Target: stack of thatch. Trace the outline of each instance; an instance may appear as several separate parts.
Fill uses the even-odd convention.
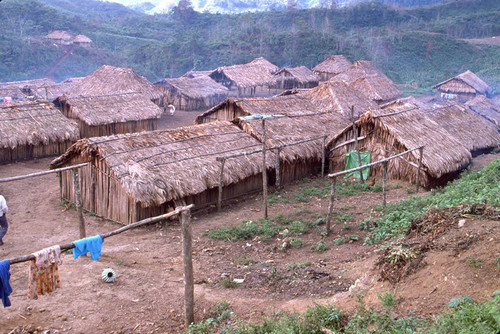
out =
[[[497,130],[500,130],[500,106],[496,105],[489,99],[482,95],[480,95],[465,103],[468,108],[477,114],[480,115],[492,123],[497,127]]]
[[[305,93],[303,95],[311,100],[312,104],[321,110],[331,110],[339,113],[350,119],[351,117],[351,107],[354,107],[354,117],[357,119],[363,113],[368,110],[380,109],[378,105],[359,91],[351,89],[345,82],[339,82],[327,81]]]
[[[73,85],[65,94],[69,96],[93,96],[126,93],[135,92],[139,92],[145,95],[157,105],[161,105],[163,101],[163,97],[161,91],[154,85],[145,78],[141,76],[131,69],[127,68],[116,67],[108,65],[104,65],[88,76]]]
[[[319,77],[311,70],[304,66],[298,66],[300,67],[288,68],[283,68],[274,74],[276,82],[277,88],[282,89],[305,88],[312,88],[317,86],[319,81]]]
[[[350,61],[346,59],[343,55],[332,55],[325,60],[321,63],[317,65],[312,70],[321,77],[321,81],[326,81],[339,74],[346,70],[352,65]]]
[[[464,167],[470,162],[471,154],[467,148],[430,117],[419,109],[417,105],[407,103],[377,111],[371,111],[362,115],[357,122],[360,150],[372,152],[371,161],[377,161],[404,151],[424,145],[422,181],[424,185],[429,185],[448,174],[453,173]],[[342,170],[345,166],[345,155],[354,148],[354,135],[352,127],[348,127],[337,136],[329,143],[331,170]],[[416,183],[417,175],[416,169],[410,163],[417,166],[419,155],[418,149],[401,159],[391,160],[388,164],[388,176],[397,179],[402,179]],[[381,166],[377,166],[372,169],[372,174],[381,174]]]
[[[216,104],[227,98],[228,93],[228,89],[220,84],[211,79],[208,75],[191,74],[192,76],[185,76],[178,78],[166,78],[159,82],[155,83],[155,85],[164,91],[165,97],[167,104],[173,104],[176,108],[184,110],[196,110],[210,108]]]
[[[449,104],[439,108],[434,108],[427,112],[424,110],[429,117],[438,123],[466,147],[472,154],[476,151],[496,149],[500,148],[500,134],[492,124],[478,115],[472,112],[462,105],[454,104]]]
[[[81,137],[103,136],[120,133],[135,132],[147,130],[155,130],[157,119],[161,117],[162,110],[141,93],[127,93],[92,96],[68,96],[64,95],[56,99],[55,103],[67,117],[78,120],[80,124]]]
[[[41,101],[26,103],[0,106],[0,162],[21,160],[23,159],[61,154],[74,142],[79,138],[78,128],[75,122],[68,119],[50,103]]]
[[[197,209],[216,202],[221,163],[215,158],[238,153],[252,151],[261,147],[261,143],[229,122],[214,122],[209,124],[197,125],[170,130],[85,139],[81,140],[71,147],[64,155],[53,161],[50,167],[55,168],[83,160],[90,160],[97,173],[96,191],[94,200],[96,215],[127,223],[166,212],[171,208],[185,202],[194,203]],[[250,156],[228,159],[225,163],[223,178],[224,194],[225,199],[262,189],[262,154],[255,154]],[[63,179],[63,197],[72,200],[71,175]],[[84,206],[89,209],[91,201],[89,189],[81,189]],[[91,176],[90,170],[82,170],[83,183],[90,184]],[[268,152],[269,169],[276,159],[272,153]]]
[[[467,70],[467,71],[456,76],[439,83],[432,87],[437,90],[444,93],[456,94],[475,95],[475,94],[486,95],[489,90],[488,85],[478,77],[471,71]]]

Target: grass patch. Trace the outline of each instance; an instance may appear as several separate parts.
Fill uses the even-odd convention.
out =
[[[481,259],[477,259],[471,256],[469,256],[465,258],[469,266],[473,268],[480,268],[482,265],[482,261]]]
[[[304,269],[312,265],[310,261],[307,261],[307,262],[295,264],[288,264],[286,268],[287,271],[289,271],[297,269]]]
[[[305,244],[304,240],[301,238],[291,238],[289,243],[292,248],[302,248]]]
[[[500,205],[500,159],[497,159],[479,171],[466,172],[461,178],[450,183],[443,189],[436,191],[425,197],[413,197],[395,204],[388,205],[384,208],[380,206],[376,206],[373,208],[385,214],[383,218],[377,220],[371,234],[366,240],[367,243],[373,243],[381,241],[394,236],[401,237],[414,219],[424,214],[428,207],[436,207],[441,208],[461,205],[462,204],[480,204],[485,203],[491,205]]]
[[[242,265],[246,266],[250,265],[254,263],[254,260],[251,259],[246,257],[245,255],[239,257],[233,262],[237,265]]]
[[[257,221],[243,221],[239,226],[224,226],[210,231],[205,235],[213,239],[233,241],[250,240],[257,236],[262,240],[267,240],[277,235],[280,230],[280,226],[271,220],[261,219]]]
[[[278,203],[289,203],[290,201],[288,197],[288,196],[280,194],[279,192],[276,192],[268,196],[268,202],[269,204]]]
[[[232,288],[236,288],[238,284],[234,280],[229,277],[226,276],[221,279],[220,283],[224,288],[228,288],[228,289]]]

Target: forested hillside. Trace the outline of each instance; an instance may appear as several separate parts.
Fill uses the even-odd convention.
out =
[[[219,66],[245,62],[262,55],[279,66],[315,65],[331,54],[343,54],[352,61],[363,59],[371,60],[398,84],[416,83],[425,88],[467,69],[474,71],[492,86],[500,84],[500,45],[472,44],[463,39],[490,37],[500,35],[500,0],[463,0],[409,8],[389,6],[378,2],[366,2],[353,7],[333,9],[294,9],[233,15],[212,14],[195,12],[186,1],[166,15],[145,15],[117,4],[87,0],[5,0],[0,3],[0,81],[28,79],[50,75],[57,81],[67,77],[87,75],[104,63],[131,67],[151,80],[182,75],[189,70],[207,70]],[[62,63],[58,64],[66,49],[43,42],[42,37],[56,29],[89,36],[94,41],[91,49],[76,48]]]

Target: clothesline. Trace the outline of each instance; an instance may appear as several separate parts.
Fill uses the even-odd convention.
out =
[[[177,207],[174,211],[158,216],[149,218],[127,225],[115,230],[102,234],[100,236],[104,239],[131,229],[135,228],[162,220],[178,214],[184,211],[189,210],[195,205],[190,203],[190,205],[181,207]],[[36,259],[32,253],[28,255],[22,256],[11,259],[8,260],[11,265],[17,263],[25,262]],[[75,243],[68,243],[68,244],[59,245],[62,252],[63,251],[75,248]]]

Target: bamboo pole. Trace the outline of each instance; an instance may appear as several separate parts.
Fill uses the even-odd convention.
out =
[[[81,194],[79,176],[78,170],[77,169],[73,169],[73,180],[74,188],[75,202],[77,209],[79,220],[79,225],[80,237],[81,239],[86,237],[85,224],[85,220],[84,222]]]
[[[62,168],[55,169],[47,171],[32,173],[24,175],[16,176],[12,177],[2,178],[0,179],[0,183],[3,182],[7,182],[19,180],[33,177],[45,175],[47,174],[58,173],[62,171],[79,168],[87,165],[89,163],[87,162],[83,163],[81,163],[77,165],[70,166]]]
[[[264,214],[264,218],[266,219],[268,218],[267,197],[267,177],[266,156],[266,135],[265,122],[265,118],[262,118],[262,147],[263,159],[262,157],[263,163],[262,175],[263,179],[263,192]]]
[[[353,130],[355,142],[355,149],[357,153],[358,159],[358,166],[362,166],[361,156],[359,151],[358,138],[356,123],[354,117],[354,106],[351,106],[351,117],[353,124]],[[362,183],[364,183],[363,174],[362,175],[362,170],[359,171],[360,177],[361,184]]]
[[[166,219],[172,216],[176,215],[182,211],[191,209],[194,205],[192,204],[185,207],[177,208],[173,211],[162,215],[145,219],[122,227],[116,230],[101,234],[101,237],[104,239],[124,232],[128,230],[140,227],[148,224],[157,222],[161,220]],[[35,259],[34,254],[30,254],[10,259],[9,262],[11,265],[14,264],[29,261]],[[69,243],[60,245],[61,251],[69,250],[75,247],[74,243]]]
[[[423,152],[424,147],[423,146],[419,148],[419,159],[418,164],[417,179],[416,190],[417,194],[419,192],[420,182],[420,174],[422,166]]]
[[[334,176],[331,181],[331,188],[329,206],[326,223],[326,234],[327,238],[330,234],[331,224],[332,215],[334,206],[335,190],[336,184],[336,179]]]
[[[321,178],[324,178],[325,167],[325,163],[326,147],[326,141],[327,137],[326,134],[323,138],[322,149],[322,161],[321,174]]]
[[[280,170],[281,166],[280,162],[281,163],[280,159],[281,147],[278,147],[276,155],[276,168],[275,166],[276,172],[276,189],[279,191],[281,188],[281,172]]]
[[[191,217],[190,210],[189,209],[182,211],[181,216],[182,232],[183,248],[184,278],[185,292],[184,290],[185,304],[185,312],[186,328],[188,328],[190,324],[194,322],[194,280],[193,275],[192,252],[192,236]]]
[[[221,209],[222,203],[223,183],[223,176],[225,161],[226,161],[225,159],[221,159],[221,164],[219,178],[218,198],[217,206],[217,209],[220,213]]]
[[[383,164],[382,162],[383,168],[383,181],[382,185],[383,191],[383,205],[385,208],[386,204],[386,189],[387,171],[387,166],[388,162],[384,162]]]
[[[94,167],[95,166],[90,165],[91,181],[91,185],[89,193],[90,199],[90,207],[91,211],[95,213],[96,212],[95,203],[95,195],[97,178],[96,171]]]

